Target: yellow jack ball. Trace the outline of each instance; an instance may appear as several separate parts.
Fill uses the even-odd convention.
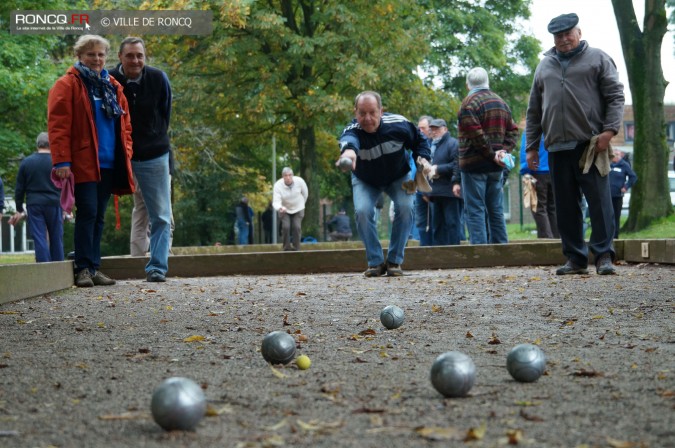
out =
[[[304,370],[309,369],[310,365],[311,365],[311,361],[309,357],[305,355],[301,355],[296,359],[296,363],[297,367],[301,370]]]

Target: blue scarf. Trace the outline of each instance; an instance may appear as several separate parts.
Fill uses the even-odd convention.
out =
[[[108,118],[117,118],[125,113],[122,109],[117,100],[117,95],[115,87],[111,84],[108,76],[107,71],[103,70],[100,75],[83,64],[79,61],[73,65],[79,71],[88,91],[89,95],[92,99],[95,97],[102,98],[103,107]]]

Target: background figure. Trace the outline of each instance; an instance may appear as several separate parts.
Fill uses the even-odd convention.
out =
[[[608,173],[601,174],[595,162],[586,173],[579,165],[584,153],[594,151],[596,161],[602,156],[610,167],[608,151],[612,137],[620,130],[624,108],[624,89],[613,61],[609,55],[581,40],[581,31],[577,25],[579,20],[575,13],[559,15],[549,22],[548,30],[553,36],[554,47],[545,53],[536,70],[531,89],[526,122],[527,146],[527,160],[529,169],[538,169],[540,140],[543,133],[548,154],[556,206],[558,227],[562,243],[563,253],[567,259],[566,264],[555,271],[557,275],[587,274],[589,247],[595,258],[596,272],[601,275],[616,274],[612,261],[616,257],[613,245],[614,223]],[[582,211],[580,206],[582,192],[588,203],[592,230],[589,245],[584,240]],[[560,81],[563,77],[567,81],[561,86]]]
[[[477,67],[469,71],[466,81],[469,92],[462,102],[459,113],[458,131],[459,139],[459,162],[461,173],[461,189],[465,204],[465,210],[470,242],[474,244],[507,243],[508,239],[503,211],[503,158],[512,151],[517,141],[517,127],[512,118],[510,108],[500,97],[489,89],[488,75],[484,68]]]
[[[278,212],[281,224],[283,250],[288,251],[292,250],[296,251],[300,250],[301,242],[301,226],[304,215],[305,205],[308,195],[308,189],[306,183],[302,178],[293,175],[293,170],[289,167],[282,168],[282,178],[275,183],[273,190],[273,208]],[[292,245],[291,242],[291,233],[292,235]]]
[[[346,211],[343,207],[328,223],[329,227],[332,229],[329,235],[332,241],[348,241],[352,237],[352,233],[349,216],[347,216]]]
[[[60,202],[61,190],[53,185],[51,178],[52,166],[48,135],[45,131],[38,135],[36,143],[37,151],[24,159],[20,165],[17,177],[15,191],[16,214],[10,219],[10,225],[16,225],[26,216],[23,206],[24,198],[26,203],[27,212],[27,224],[34,241],[36,262],[64,261],[63,236],[63,214]]]
[[[414,227],[419,235],[419,246],[431,246],[433,243],[433,228],[431,224],[431,206],[429,196],[419,191],[415,195],[415,202]],[[434,150],[430,124],[434,117],[427,115],[422,115],[418,120],[418,128],[422,134],[427,140],[427,144],[430,148],[432,156]]]
[[[90,287],[96,285],[111,285],[116,282],[99,271],[101,259],[100,246],[103,230],[105,213],[111,194],[132,194],[134,189],[130,158],[132,154],[131,127],[128,103],[121,86],[104,68],[110,45],[106,39],[96,35],[81,35],[75,43],[74,50],[78,60],[53,86],[48,95],[48,130],[52,159],[56,176],[61,179],[67,179],[73,176],[76,213],[74,241],[75,245],[75,284],[79,287]]]
[[[2,218],[4,211],[5,206],[4,201],[5,203],[4,185],[2,180],[0,177],[0,223],[1,225]]]
[[[273,215],[274,211],[271,200],[262,215],[263,241],[266,244],[272,244],[273,220]]]
[[[138,215],[145,209],[149,218],[150,232],[150,257],[145,267],[146,278],[147,282],[165,282],[168,269],[168,259],[170,250],[172,213],[170,169],[171,146],[168,131],[170,121],[172,96],[171,87],[167,76],[163,71],[146,65],[146,48],[142,39],[135,37],[127,37],[121,43],[118,55],[120,62],[110,73],[123,85],[125,95],[129,100],[132,128],[133,150],[132,164],[134,177],[140,189],[140,195],[135,196],[134,209]],[[141,215],[132,220],[132,238],[137,241],[147,234],[147,225],[141,227],[144,220]],[[133,248],[134,253],[138,253],[143,248]],[[137,203],[137,199],[142,199],[143,204]]]
[[[614,220],[615,224],[614,239],[619,237],[621,211],[622,210],[624,193],[630,189],[634,185],[638,178],[636,174],[632,169],[629,163],[624,159],[622,151],[615,151],[613,159],[610,165],[611,169],[609,175],[611,196],[614,213]]]
[[[245,245],[249,244],[249,237],[253,235],[253,219],[254,213],[252,209],[248,204],[248,198],[244,196],[236,206],[235,208],[236,218],[236,224],[238,231],[238,245]]]
[[[403,116],[384,112],[381,97],[377,92],[363,91],[356,96],[354,104],[354,119],[345,128],[339,138],[340,155],[335,165],[343,156],[352,159],[352,179],[353,197],[357,230],[365,246],[368,266],[364,273],[365,277],[390,276],[401,276],[404,251],[413,223],[413,194],[402,189],[404,182],[408,182],[411,169],[407,149],[412,151],[413,160],[417,160],[426,176],[431,168],[429,164],[430,153],[427,141],[416,126]],[[395,215],[390,236],[386,262],[377,231],[375,207],[384,192],[394,201]]]
[[[524,132],[521,139],[520,158],[520,175],[529,174],[535,179],[534,186],[536,194],[537,204],[536,208],[531,209],[532,215],[535,221],[537,230],[537,238],[559,238],[557,223],[555,203],[553,195],[553,188],[549,171],[548,158],[548,153],[544,146],[544,140],[543,135],[540,141],[540,145],[538,150],[539,158],[539,164],[537,170],[532,170],[527,165],[526,150],[526,133]]]
[[[433,245],[458,245],[460,240],[463,206],[460,196],[461,191],[460,182],[461,182],[458,163],[458,141],[449,134],[446,122],[442,119],[434,119],[430,124],[435,148],[432,157],[432,169],[431,173],[432,181],[432,192],[428,194],[431,198],[433,229]]]

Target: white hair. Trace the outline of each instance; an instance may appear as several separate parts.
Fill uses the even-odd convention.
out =
[[[471,89],[480,88],[489,88],[489,84],[488,75],[487,71],[481,67],[475,67],[469,71],[466,77],[467,86]]]

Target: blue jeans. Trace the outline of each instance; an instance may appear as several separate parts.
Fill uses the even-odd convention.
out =
[[[236,224],[238,231],[238,245],[249,245],[249,223],[242,219],[237,219]]]
[[[139,186],[147,209],[150,222],[150,258],[145,267],[145,272],[158,271],[165,276],[168,270],[168,258],[170,249],[171,233],[171,215],[172,217],[169,166],[169,152],[159,157],[144,161],[132,161],[132,169]]]
[[[63,223],[61,206],[55,205],[27,205],[27,216],[28,226],[34,242],[36,262],[64,261],[63,236]]]
[[[478,173],[462,172],[462,193],[465,203],[466,220],[471,244],[487,244],[489,231],[489,243],[494,244],[508,243],[506,227],[503,211],[503,195],[502,170],[488,173]]]
[[[368,266],[373,267],[384,263],[384,256],[381,244],[378,237],[375,216],[376,212],[375,207],[378,198],[383,191],[394,201],[395,214],[390,237],[387,261],[393,264],[402,264],[404,257],[404,251],[414,219],[414,196],[408,194],[401,188],[404,181],[408,180],[408,174],[383,187],[376,187],[364,182],[352,174],[352,182],[356,227],[365,247]]]
[[[101,182],[90,182],[76,183],[74,189],[76,214],[75,215],[74,243],[75,249],[75,273],[87,268],[92,274],[99,269],[101,260],[100,249],[106,209],[112,192],[114,169],[100,169]]]

